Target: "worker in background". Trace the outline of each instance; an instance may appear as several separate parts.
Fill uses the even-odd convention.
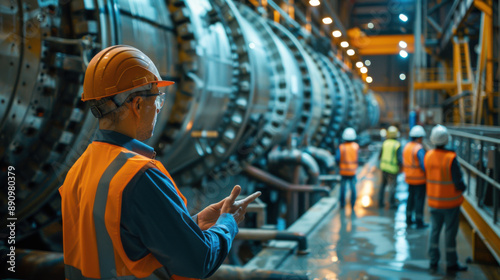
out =
[[[233,240],[238,231],[237,224],[243,220],[247,205],[261,194],[256,193],[240,201],[234,201],[242,189],[236,185],[228,198],[208,207],[193,217],[188,213],[186,200],[162,164],[156,160],[153,148],[141,142],[153,136],[156,119],[163,105],[164,97],[162,90],[173,82],[162,80],[153,62],[137,48],[120,45],[106,48],[97,54],[88,65],[84,80],[82,100],[90,103],[92,114],[99,119],[99,128],[92,142],[68,172],[63,184],[59,189],[62,199],[63,241],[66,279],[160,279],[207,278],[217,270],[229,252]]]
[[[437,270],[440,257],[439,245],[440,231],[445,224],[445,247],[447,266],[447,272],[466,271],[467,267],[459,264],[456,248],[456,237],[458,232],[460,207],[463,201],[462,194],[466,187],[463,181],[459,164],[456,157],[456,153],[450,150],[446,150],[445,147],[449,140],[450,136],[446,128],[441,125],[437,125],[431,130],[430,140],[437,147],[429,151],[425,156],[424,162],[426,173],[428,203],[430,208],[431,224],[431,229],[429,243],[430,268],[433,272]]]
[[[382,172],[382,182],[381,187],[379,193],[379,208],[384,208],[384,198],[385,194],[386,186],[389,186],[390,198],[389,197],[390,208],[393,209],[397,208],[396,198],[395,197],[397,181],[397,176],[400,170],[402,162],[402,153],[401,144],[397,139],[399,131],[395,126],[390,126],[387,130],[387,139],[383,143],[381,152],[379,157],[380,161],[380,168]]]
[[[403,150],[403,171],[405,174],[405,180],[409,186],[409,193],[406,211],[406,224],[409,226],[415,223],[417,228],[426,228],[428,225],[423,222],[423,214],[426,191],[426,182],[424,162],[425,151],[422,145],[423,138],[427,135],[423,127],[419,125],[415,125],[410,131],[409,135],[412,141],[406,144]],[[415,220],[413,220],[413,215],[415,216]]]
[[[383,129],[380,129],[379,133],[380,135],[381,141],[385,141],[387,138],[387,130],[385,128],[381,128]]]
[[[349,127],[344,130],[342,137],[343,141],[344,139],[344,143],[340,144],[337,150],[336,155],[336,161],[340,168],[341,181],[340,198],[340,207],[344,209],[345,205],[346,185],[349,184],[351,192],[351,205],[353,210],[356,199],[356,173],[358,166],[358,157],[359,145],[354,142],[357,137],[356,132],[353,128]]]

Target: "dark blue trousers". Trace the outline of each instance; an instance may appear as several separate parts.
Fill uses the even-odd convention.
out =
[[[340,206],[343,208],[345,206],[346,186],[348,183],[350,186],[351,194],[351,198],[350,203],[351,201],[351,205],[353,208],[356,200],[356,185],[357,181],[356,176],[341,176],[341,180],[340,185],[341,186],[340,191],[340,196],[339,200],[340,202]]]

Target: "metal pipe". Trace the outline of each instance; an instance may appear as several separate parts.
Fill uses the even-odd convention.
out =
[[[292,184],[288,182],[265,171],[250,165],[248,165],[243,168],[244,172],[251,177],[261,182],[265,183],[278,189],[284,191],[307,192],[318,192],[326,194],[328,197],[330,188],[311,185],[302,185]]]
[[[319,167],[317,163],[311,155],[305,152],[303,152],[297,149],[285,150],[276,150],[271,151],[268,156],[269,163],[278,165],[283,164],[298,164],[302,166],[306,171],[309,176],[308,184],[319,184]]]
[[[328,150],[312,146],[308,146],[305,150],[306,153],[308,153],[313,156],[313,157],[318,163],[322,163],[325,168],[329,171],[333,169],[335,165],[335,161],[333,156]]]
[[[319,167],[317,163],[313,157],[309,154],[305,152],[302,152],[301,155],[301,162],[300,160],[301,165],[305,168],[307,173],[308,173],[309,177],[308,183],[311,184],[319,184]]]
[[[9,278],[31,280],[46,280],[65,279],[64,266],[64,261],[63,254],[58,252],[50,252],[16,249],[16,268],[14,273],[10,272],[2,266],[0,273],[0,278],[3,279]],[[227,265],[223,265],[208,279],[213,280],[228,280],[226,279],[237,280],[264,279],[269,280],[290,279],[299,280],[309,278],[305,275],[295,274],[278,271],[246,269],[241,267]],[[2,260],[2,264],[6,264],[5,257],[8,253],[8,249],[4,247],[0,249]]]
[[[223,265],[210,277],[206,279],[211,280],[225,280],[229,279],[234,280],[284,280],[288,279],[293,280],[306,280],[310,278],[307,275],[290,273],[281,271],[266,270],[250,269],[239,267],[227,265]]]
[[[237,234],[235,239],[248,240],[258,240],[262,241],[269,240],[279,240],[298,241],[298,253],[301,254],[307,251],[308,246],[307,245],[307,238],[303,233],[282,231],[276,230],[254,229],[247,229],[243,228],[239,230],[238,234]]]

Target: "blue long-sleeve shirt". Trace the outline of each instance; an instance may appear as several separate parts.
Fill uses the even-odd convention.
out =
[[[237,225],[232,215],[228,214],[221,215],[214,226],[207,230],[202,231],[191,217],[183,201],[178,195],[174,186],[170,179],[157,169],[149,168],[137,173],[124,189],[122,196],[121,222],[120,233],[125,252],[131,260],[139,260],[151,252],[170,274],[196,278],[206,278],[213,274],[226,258],[238,229]],[[93,140],[120,146],[144,156],[153,158],[155,154],[153,148],[137,140],[116,132],[105,130],[99,130]]]
[[[452,180],[453,180],[455,187],[458,191],[465,191],[466,187],[465,182],[464,184],[462,173],[457,159],[456,158],[452,161],[451,170]]]
[[[423,148],[421,149],[417,152],[417,157],[419,161],[419,165],[425,173],[424,159],[425,157],[425,150]]]

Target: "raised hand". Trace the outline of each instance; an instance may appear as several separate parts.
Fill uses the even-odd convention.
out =
[[[241,200],[236,201],[236,197],[237,198],[241,191],[241,187],[237,184],[233,189],[229,197],[223,200],[223,204],[221,210],[221,214],[226,213],[232,214],[233,217],[238,224],[244,220],[245,215],[247,206],[258,197],[261,195],[261,192],[256,192],[245,198]]]
[[[224,199],[220,201],[220,202],[212,204],[208,206],[200,212],[198,214],[198,225],[202,230],[206,230],[213,226],[215,224],[219,217],[221,213],[221,209],[223,204],[224,204],[225,199]]]
[[[217,203],[212,204],[208,206],[200,212],[199,212],[197,216],[198,221],[198,225],[202,230],[206,230],[213,226],[219,218],[220,214],[224,213],[228,213],[232,214],[237,223],[239,223],[244,220],[245,215],[247,206],[258,197],[261,195],[261,192],[257,192],[239,201],[235,201],[241,191],[241,187],[237,184],[233,189],[229,197],[226,198]]]

